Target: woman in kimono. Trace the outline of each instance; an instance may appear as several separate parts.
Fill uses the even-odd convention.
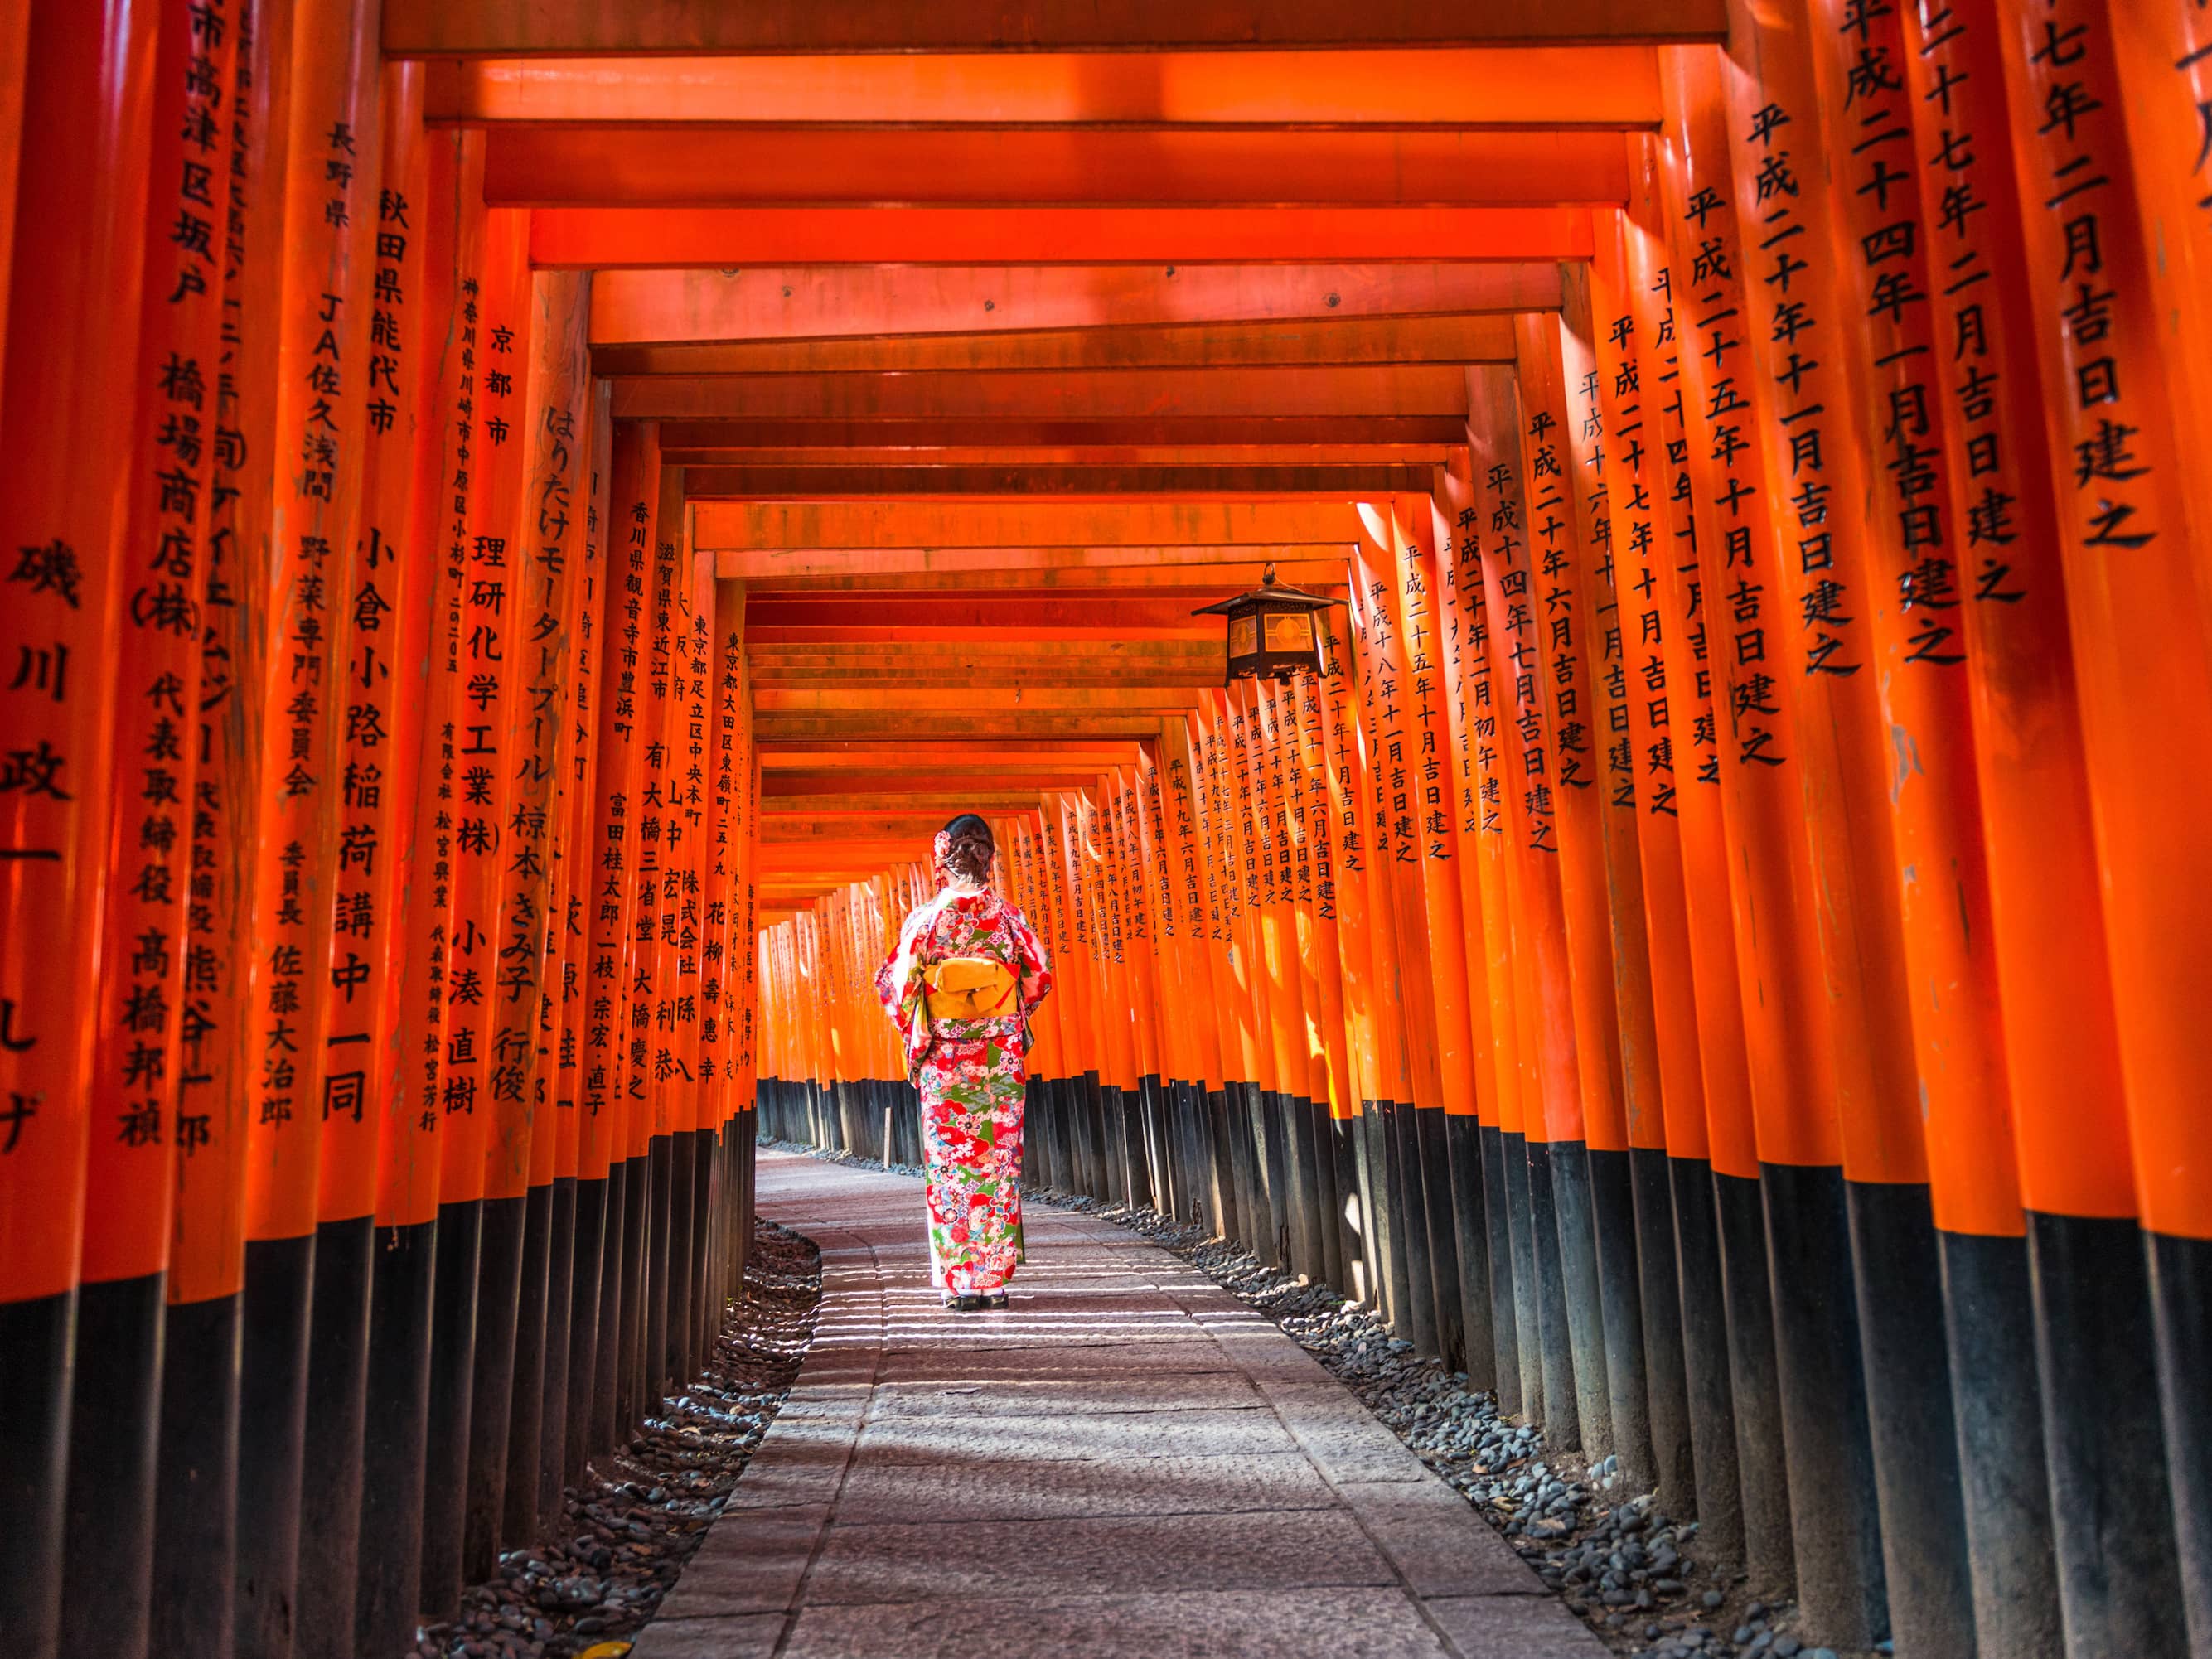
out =
[[[876,976],[878,997],[902,1034],[910,1079],[920,1092],[933,1281],[947,1308],[969,1311],[1006,1306],[1006,1284],[1022,1255],[1019,1176],[1030,1013],[1052,984],[1045,949],[1019,910],[990,890],[995,846],[983,819],[963,813],[935,837],[933,866],[939,892],[906,917],[896,950]]]

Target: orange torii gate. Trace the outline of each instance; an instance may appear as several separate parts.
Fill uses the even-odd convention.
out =
[[[1270,7],[1258,22],[1188,5],[752,7],[697,22],[649,3],[459,9],[400,0],[0,5],[0,1484],[15,1541],[0,1620],[25,1653],[394,1653],[561,1516],[563,1488],[701,1365],[742,1283],[759,1135],[915,1163],[923,1139],[872,978],[928,883],[929,833],[975,809],[1060,976],[1035,1033],[1024,1170],[1034,1183],[1188,1220],[1362,1300],[1570,1455],[1616,1469],[1827,1643],[1899,1651],[2173,1659],[2212,1644],[2212,1326],[2201,1071],[2212,497],[2185,469],[2212,402],[2212,40],[2201,8],[2130,0],[1771,4]],[[1268,569],[1334,600],[1316,674],[1224,686],[1212,603]]]

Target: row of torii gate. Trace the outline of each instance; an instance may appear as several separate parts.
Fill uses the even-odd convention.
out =
[[[2212,414],[2212,22],[2188,0],[1698,1],[1642,17],[1589,0],[1454,17],[1284,0],[1248,17],[1148,0],[1118,7],[437,5],[430,0],[0,0],[0,1498],[11,1520],[0,1626],[24,1653],[390,1654],[558,1514],[562,1486],[696,1364],[742,1272],[756,1127],[879,1154],[915,1127],[871,982],[937,823],[970,805],[998,825],[1001,875],[1059,959],[1030,1101],[1034,1176],[1199,1218],[1354,1294],[1565,1444],[1608,1453],[1830,1641],[1930,1657],[2212,1652],[2211,1202],[2197,1039],[2212,965],[2203,811],[2212,744],[2212,501],[2186,460]],[[1218,625],[1189,616],[1271,563],[1337,600],[1322,674],[1222,690]]]

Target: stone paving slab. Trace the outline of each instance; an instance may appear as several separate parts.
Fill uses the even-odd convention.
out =
[[[1285,1334],[1176,1259],[1093,1216],[1032,1209],[1014,1310],[1005,1316],[945,1316],[927,1285],[916,1181],[766,1152],[760,1158],[759,1212],[811,1237],[823,1249],[824,1292],[817,1338],[793,1393],[716,1523],[635,1650],[635,1659],[911,1659],[1126,1655],[1226,1659],[1325,1652],[1335,1659],[1602,1659],[1603,1650],[1492,1530]]]

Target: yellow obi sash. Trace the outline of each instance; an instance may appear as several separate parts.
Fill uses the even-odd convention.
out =
[[[1004,963],[990,957],[955,957],[926,967],[924,973],[927,1012],[932,1020],[975,1020],[1012,1012],[1012,998],[1018,981],[1015,971]]]

